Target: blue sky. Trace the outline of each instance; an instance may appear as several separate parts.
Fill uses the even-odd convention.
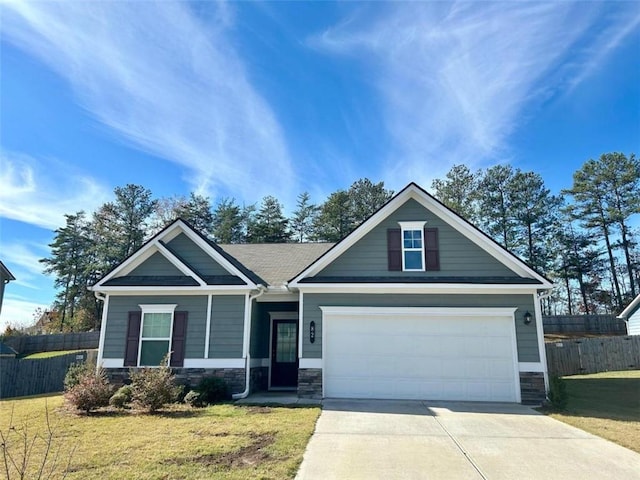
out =
[[[238,202],[258,203],[264,195],[275,194],[291,211],[297,194],[308,190],[315,202],[365,176],[396,190],[413,180],[427,188],[458,162],[478,169],[502,163],[541,173],[554,193],[571,185],[572,173],[586,160],[607,152],[640,153],[640,10],[638,2],[422,2],[268,2],[264,3],[170,2],[8,2],[0,5],[0,257],[18,279],[7,286],[0,325],[31,323],[34,308],[48,306],[54,298],[53,279],[43,276],[37,259],[47,256],[54,229],[63,225],[63,214],[92,210],[111,198],[113,188],[128,183],[143,184],[159,197],[197,192],[213,198],[234,197]]]

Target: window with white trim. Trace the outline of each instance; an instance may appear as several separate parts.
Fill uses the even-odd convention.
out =
[[[401,228],[402,252],[402,267],[403,271],[425,271],[424,228],[425,222],[398,222]]]
[[[142,311],[142,319],[138,360],[138,366],[159,366],[163,360],[171,350],[171,344],[173,325],[174,312],[177,305],[139,305]]]

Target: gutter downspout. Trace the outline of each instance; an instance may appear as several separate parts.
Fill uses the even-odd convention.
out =
[[[552,293],[551,288],[542,292],[537,292],[537,306],[536,310],[540,312],[540,328],[538,333],[542,335],[542,337],[538,339],[540,358],[543,363],[544,369],[544,377],[545,391],[547,396],[548,396],[550,389],[547,358],[546,355],[546,346],[544,340],[544,329],[542,317],[542,305],[541,301],[545,298],[549,297]]]
[[[104,293],[94,290],[90,287],[93,292],[96,299],[103,302],[103,309],[101,321],[100,326],[100,333],[99,340],[98,353],[96,361],[96,372],[102,367],[103,359],[104,347],[106,332],[106,321],[108,310],[108,297]]]
[[[251,321],[252,301],[266,293],[266,287],[261,284],[257,284],[258,292],[252,295],[248,295],[246,298],[245,309],[245,328],[244,337],[245,341],[244,344],[245,352],[244,350],[245,364],[245,389],[243,392],[231,395],[233,400],[237,400],[245,398],[248,396],[250,389],[250,350],[251,328]]]

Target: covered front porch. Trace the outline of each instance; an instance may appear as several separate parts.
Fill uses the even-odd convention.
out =
[[[250,374],[250,390],[252,394],[259,392],[289,392],[297,397],[298,379],[299,325],[299,301],[271,301],[270,297],[257,299],[252,306],[251,319],[251,330],[250,353],[251,357]]]

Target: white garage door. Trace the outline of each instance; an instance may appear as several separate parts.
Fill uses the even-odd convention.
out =
[[[515,309],[495,308],[490,309],[438,308],[323,307],[323,380],[325,397],[352,398],[411,399],[519,402],[520,398],[513,313]]]

